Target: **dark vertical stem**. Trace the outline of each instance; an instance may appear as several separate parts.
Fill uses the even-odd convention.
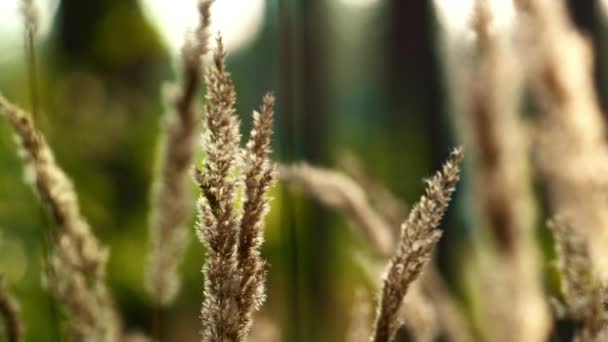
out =
[[[419,127],[424,130],[430,153],[431,169],[437,169],[441,167],[445,153],[453,142],[448,117],[449,104],[445,101],[448,97],[442,69],[441,54],[437,42],[437,22],[432,1],[411,1],[391,0],[389,10],[391,18],[388,45],[389,64],[388,68],[391,105],[394,113],[390,123],[394,134],[399,134],[412,127]],[[451,265],[450,259],[463,235],[461,229],[448,229],[438,244],[436,261],[441,271],[446,271]],[[462,229],[464,225],[456,217],[452,217],[452,211],[448,211],[446,220]],[[403,146],[396,146],[399,152]],[[419,116],[413,118],[411,114]]]
[[[326,38],[330,32],[326,15],[328,11],[325,0],[299,0],[300,19],[298,49],[299,77],[297,81],[297,93],[299,109],[299,128],[302,138],[302,158],[314,164],[323,164],[327,159],[326,155],[328,134],[328,106],[329,88]],[[330,322],[334,319],[330,311],[333,306],[331,302],[331,265],[333,245],[332,236],[328,220],[328,211],[316,203],[308,202],[302,213],[307,217],[300,217],[300,245],[301,269],[305,289],[306,307],[302,339],[308,341],[334,340],[331,334],[334,330]]]
[[[390,124],[393,129],[403,130],[405,125],[420,124],[427,131],[431,148],[433,168],[439,168],[442,163],[442,159],[447,149],[445,111],[444,94],[442,87],[438,56],[435,41],[434,21],[432,1],[411,1],[391,0],[389,7],[390,25],[387,46],[389,50],[388,56],[389,94],[393,114]],[[414,108],[415,112],[410,111],[406,108]],[[418,115],[418,118],[412,118],[411,115]]]
[[[163,332],[162,325],[163,320],[162,317],[162,309],[163,311],[161,304],[155,301],[152,314],[153,315],[152,320],[152,334],[154,338],[154,340],[158,341],[162,341],[162,336]]]
[[[326,49],[324,37],[328,35],[328,31],[325,15],[327,11],[324,0],[300,0],[301,17],[299,58],[300,66],[299,93],[301,108],[299,112],[303,115],[300,122],[303,133],[303,157],[310,162],[315,163],[324,161],[328,129],[328,116],[327,109],[329,81],[327,77],[327,62]]]
[[[322,38],[328,33],[324,28],[323,8],[324,0],[281,0],[279,9],[281,53],[280,62],[279,123],[280,127],[282,159],[286,161],[305,160],[317,164],[325,159],[324,152],[327,130],[327,91],[325,47]],[[326,316],[331,305],[328,301],[328,262],[331,243],[329,237],[325,210],[308,201],[304,205],[294,204],[299,199],[284,190],[282,207],[283,223],[288,228],[283,241],[283,248],[288,255],[285,262],[287,279],[287,289],[286,294],[289,301],[283,340],[290,341],[309,341],[327,340],[325,333],[330,327]]]
[[[292,162],[295,158],[295,140],[296,133],[294,95],[294,58],[293,54],[294,46],[294,35],[292,6],[290,0],[280,0],[279,4],[280,48],[278,101],[279,107],[277,120],[279,125],[279,138],[280,142],[278,148],[282,160]],[[295,209],[293,205],[293,197],[286,188],[282,186],[281,220],[285,233],[282,237],[282,249],[286,255],[282,259],[283,273],[286,277],[285,286],[283,327],[282,332],[284,341],[297,341],[300,331],[299,278],[299,271],[297,235],[295,224]]]

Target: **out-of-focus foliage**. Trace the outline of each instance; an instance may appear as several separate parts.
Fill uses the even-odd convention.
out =
[[[250,113],[266,90],[274,90],[278,100],[274,148],[277,161],[308,160],[312,163],[332,167],[347,150],[359,157],[369,172],[407,202],[414,202],[425,188],[421,180],[438,167],[453,139],[447,116],[450,110],[443,79],[437,38],[438,29],[431,1],[267,0],[261,31],[251,44],[229,52],[227,63],[235,82],[238,95],[237,108],[246,130],[250,127]],[[177,57],[167,46],[136,0],[61,0],[48,37],[37,41],[37,92],[40,104],[35,117],[54,150],[59,163],[74,180],[84,212],[96,234],[112,248],[108,269],[110,283],[128,329],[160,333],[166,341],[195,341],[198,337],[203,277],[201,273],[203,246],[191,242],[182,269],[183,287],[174,306],[159,313],[144,290],[144,269],[148,252],[147,232],[150,182],[154,173],[161,114],[164,109],[163,82],[177,78]],[[347,219],[314,204],[306,195],[280,184],[273,191],[263,253],[271,266],[268,278],[268,299],[254,325],[252,336],[274,336],[283,341],[343,341],[352,304],[358,287],[373,287],[352,251],[374,256],[364,241],[349,228]],[[0,121],[0,270],[22,303],[28,341],[61,341],[61,313],[46,290],[44,277],[50,222],[26,185],[9,126]],[[468,253],[460,249],[472,233],[464,227],[470,212],[459,193],[449,213],[437,260],[458,295],[463,291],[456,266]],[[25,48],[0,64],[0,91],[28,110],[32,110]],[[605,35],[604,24],[595,16],[573,11],[596,38]],[[599,58],[598,83],[604,90],[606,69]],[[605,55],[605,44],[596,39],[600,56]],[[549,272],[548,288],[558,288]]]

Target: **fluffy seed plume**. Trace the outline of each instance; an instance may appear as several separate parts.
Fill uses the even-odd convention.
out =
[[[107,251],[100,244],[92,233],[88,224],[81,215],[76,194],[71,182],[55,161],[53,154],[42,134],[34,125],[32,118],[0,95],[0,110],[15,132],[19,148],[19,153],[25,166],[26,182],[30,185],[50,214],[57,228],[53,233],[53,241],[49,284],[65,310],[69,320],[69,331],[75,340],[94,341],[114,341],[119,336],[120,326],[106,283],[105,268],[107,257]]]
[[[370,340],[376,342],[387,342],[391,340],[398,326],[397,317],[400,308],[409,286],[420,274],[424,265],[429,261],[434,247],[441,235],[441,231],[437,229],[442,218],[448,206],[452,194],[459,179],[459,166],[464,156],[462,148],[457,148],[451,153],[451,157],[434,177],[426,181],[427,185],[426,193],[412,209],[407,220],[402,224],[400,240],[397,249],[388,266],[376,316],[375,328]]]
[[[514,340],[537,341],[546,340],[549,334],[550,317],[542,287],[540,260],[535,244],[536,211],[532,187],[527,136],[518,106],[522,95],[522,70],[515,57],[515,49],[512,43],[513,31],[506,29],[497,30],[494,9],[489,0],[476,0],[472,26],[477,39],[475,45],[459,44],[463,48],[478,56],[474,65],[461,72],[466,74],[467,83],[453,87],[455,96],[465,98],[465,108],[457,118],[462,126],[471,164],[472,203],[476,210],[475,220],[482,236],[475,248],[488,255],[488,268],[494,272],[476,272],[477,284],[484,284],[493,291],[473,291],[482,298],[479,302],[479,330],[485,339],[496,341],[510,341]],[[498,326],[490,323],[496,320],[504,322]]]
[[[264,218],[269,208],[269,198],[267,193],[275,178],[275,167],[269,158],[271,151],[270,147],[273,130],[274,98],[270,93],[263,97],[263,103],[259,112],[253,112],[253,128],[246,148],[244,161],[245,185],[245,197],[239,235],[238,254],[238,266],[241,272],[241,292],[239,306],[242,313],[240,319],[240,330],[246,333],[250,330],[253,312],[257,311],[265,299],[266,262],[260,257],[260,247],[263,241],[263,228]]]
[[[410,334],[417,340],[433,340],[436,334],[440,334],[450,341],[460,341],[465,342],[474,340],[470,332],[471,328],[462,313],[457,303],[449,292],[441,276],[433,264],[429,263],[425,268],[421,278],[413,282],[411,286],[412,292],[417,292],[421,295],[411,298],[407,296],[403,303],[402,312],[402,319]],[[399,227],[407,215],[406,204],[380,182],[372,177],[361,162],[354,155],[347,153],[342,153],[339,157],[338,163],[361,187],[369,197],[373,207],[397,232]],[[425,323],[420,325],[421,320],[411,314],[413,312],[420,312],[427,313]],[[366,342],[369,338],[370,332],[365,337]],[[391,253],[395,246],[391,246]]]
[[[0,273],[0,316],[4,323],[6,339],[9,342],[17,342],[23,340],[23,333],[24,329],[19,306],[17,301],[10,293],[6,286],[2,276]]]
[[[377,184],[370,178],[362,185],[341,172],[318,168],[302,163],[288,166],[284,165],[279,167],[279,178],[283,181],[297,186],[323,205],[337,210],[343,213],[362,234],[376,253],[386,258],[390,257],[395,245],[392,232],[398,230],[392,228],[388,222],[395,217],[395,211],[387,211],[385,215],[381,215],[378,208],[373,208],[369,203],[368,199],[369,189],[382,195],[382,203],[391,208],[404,208],[403,204],[386,189]],[[423,339],[435,334],[437,325],[432,304],[428,298],[422,294],[419,282],[413,282],[412,287],[412,294],[403,304],[402,311],[405,325],[410,333],[417,338]],[[355,254],[355,258],[372,282],[377,280],[381,273],[378,267],[364,256],[360,254]],[[371,326],[361,327],[354,327],[360,323],[355,323],[349,334],[351,340],[368,340],[371,332]],[[399,223],[403,222],[404,217],[399,217]],[[370,323],[374,323],[372,314]],[[363,187],[372,185],[371,189]],[[365,304],[357,302],[356,306]],[[368,332],[362,335],[363,330]],[[357,307],[354,311],[359,312]]]
[[[269,159],[273,120],[274,98],[270,95],[265,96],[260,112],[254,113],[253,129],[243,156],[241,155],[239,125],[234,108],[236,97],[234,86],[224,65],[225,52],[219,35],[212,65],[206,76],[207,92],[204,144],[206,157],[203,168],[195,170],[195,177],[202,194],[199,204],[200,216],[198,231],[200,240],[209,247],[208,257],[203,270],[205,277],[205,295],[201,315],[203,327],[202,332],[202,341],[244,341],[249,331],[253,314],[260,306],[265,298],[264,282],[266,277],[266,266],[260,255],[259,249],[263,239],[263,221],[268,208],[267,192],[274,179],[274,166]],[[241,209],[237,202],[237,191],[244,186],[244,198]]]
[[[559,217],[549,222],[549,227],[553,233],[555,239],[558,258],[558,265],[562,275],[562,291],[563,299],[560,310],[568,317],[580,323],[579,328],[576,333],[577,341],[605,341],[608,337],[608,288],[602,285],[594,275],[587,241],[571,224],[567,218]]]
[[[172,303],[179,290],[180,284],[177,272],[185,250],[187,233],[185,225],[191,215],[191,204],[190,171],[194,154],[198,129],[195,102],[202,80],[202,57],[208,52],[208,30],[210,23],[210,7],[213,1],[204,0],[199,3],[200,22],[193,38],[187,41],[182,52],[183,75],[180,92],[173,101],[173,109],[165,117],[166,129],[159,161],[159,173],[153,187],[153,194],[150,224],[151,249],[146,283],[147,289],[158,305],[166,306]]]
[[[395,195],[369,174],[355,156],[345,153],[340,156],[340,165],[347,170],[349,176],[338,172],[314,167],[306,164],[285,165],[279,166],[279,178],[283,181],[296,185],[322,204],[341,211],[365,237],[378,255],[389,257],[396,246],[393,235],[406,216],[406,205]],[[431,340],[440,333],[454,341],[472,341],[469,331],[470,329],[457,304],[446,289],[441,277],[433,267],[427,267],[423,278],[412,283],[410,294],[416,294],[403,301],[399,317],[412,336],[417,340]],[[380,272],[368,258],[356,253],[355,258],[372,282],[379,278]],[[368,341],[371,327],[355,327],[361,323],[354,323],[350,330],[349,339],[353,341],[360,340]],[[357,301],[355,311],[360,312],[358,307],[363,304]],[[372,205],[368,204],[367,197]],[[369,333],[362,334],[363,330]]]

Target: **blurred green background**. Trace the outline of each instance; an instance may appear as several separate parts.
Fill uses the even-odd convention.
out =
[[[409,203],[415,202],[423,190],[421,179],[432,174],[456,143],[449,119],[450,110],[437,36],[439,32],[432,0],[217,0],[214,28],[224,31],[228,47],[228,66],[234,76],[244,131],[249,127],[250,111],[258,106],[265,91],[273,90],[278,99],[274,158],[284,162],[306,160],[316,165],[333,166],[341,152],[350,151],[363,161],[369,172]],[[142,285],[148,245],[147,230],[150,185],[154,170],[161,115],[164,111],[162,85],[178,77],[178,53],[186,27],[194,25],[196,0],[38,0],[42,19],[36,46],[37,91],[40,109],[36,118],[54,150],[60,164],[74,180],[84,212],[100,239],[111,247],[108,275],[128,330],[153,331],[153,306]],[[257,321],[274,334],[267,341],[344,341],[356,287],[367,281],[351,252],[368,249],[364,241],[350,229],[345,218],[314,203],[302,194],[277,185],[268,221],[264,254],[271,264],[268,285],[269,297]],[[44,246],[49,224],[34,195],[23,182],[23,172],[9,126],[0,121],[0,270],[22,303],[28,341],[63,341],[59,326],[60,312],[43,287]],[[0,7],[0,91],[25,109],[32,110],[28,69],[18,0],[2,0]],[[198,341],[199,313],[202,296],[204,249],[193,235],[183,267],[184,286],[175,305],[161,315],[162,341]],[[570,1],[575,22],[595,40],[598,64],[596,72],[598,89],[606,89],[605,19],[596,1]],[[446,234],[440,245],[439,261],[448,279],[457,270],[458,254],[467,243],[466,204],[460,194],[444,226]]]

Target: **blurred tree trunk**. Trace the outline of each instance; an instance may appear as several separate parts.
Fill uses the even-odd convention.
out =
[[[280,50],[278,99],[279,107],[277,120],[279,128],[278,134],[280,143],[278,147],[280,158],[283,162],[294,162],[297,158],[295,153],[296,141],[296,109],[294,97],[295,93],[294,56],[294,7],[290,0],[281,0],[279,4],[279,18]],[[299,274],[298,249],[294,197],[287,187],[282,187],[281,198],[281,225],[285,226],[281,239],[283,256],[279,258],[281,265],[281,272],[284,276],[284,283],[285,291],[281,310],[285,313],[280,322],[282,327],[281,332],[283,341],[298,341],[300,326],[300,294],[298,278]]]
[[[303,158],[314,164],[326,164],[328,151],[327,140],[329,132],[328,127],[328,95],[329,83],[327,68],[328,63],[326,46],[328,31],[328,21],[325,15],[327,12],[325,0],[300,0],[302,22],[301,26],[299,50],[300,75],[299,88],[301,124],[299,128],[302,132],[303,142]],[[302,259],[306,260],[303,276],[305,280],[306,296],[309,302],[308,306],[309,325],[303,328],[302,341],[311,341],[336,340],[336,336],[330,334],[335,331],[331,322],[335,318],[331,310],[335,307],[331,288],[332,274],[330,268],[334,259],[332,252],[335,244],[328,219],[328,210],[317,203],[311,203],[309,209],[312,214],[307,216],[302,236],[303,242]]]
[[[324,38],[327,34],[327,25],[325,0],[282,0],[280,4],[281,37],[281,90],[280,94],[281,110],[281,128],[285,143],[283,159],[290,161],[305,160],[313,164],[320,164],[326,161],[327,149],[328,119],[328,89],[326,47]],[[285,303],[296,307],[289,309],[291,322],[286,325],[283,339],[291,341],[314,341],[331,340],[327,333],[332,331],[330,324],[330,311],[332,307],[329,270],[332,246],[331,233],[328,225],[327,210],[308,200],[295,204],[284,203],[291,212],[288,216],[290,226],[288,236],[284,241],[287,245],[283,247],[290,251],[291,262],[288,291],[296,296],[289,299],[296,303]],[[298,207],[299,216],[295,217],[294,205]],[[294,198],[288,195],[285,201],[293,202]]]
[[[390,0],[388,11],[390,23],[387,45],[389,88],[389,92],[392,110],[392,116],[389,123],[391,128],[398,129],[397,134],[414,126],[427,131],[428,143],[430,147],[432,167],[435,169],[440,167],[446,154],[448,134],[445,95],[441,81],[440,67],[435,35],[435,25],[432,1],[412,1]]]

